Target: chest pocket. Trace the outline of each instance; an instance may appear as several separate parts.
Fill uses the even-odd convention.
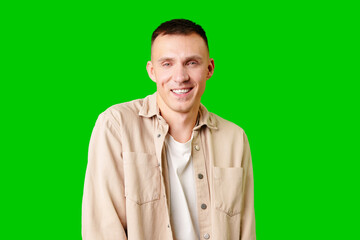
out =
[[[242,182],[243,174],[243,168],[239,167],[227,168],[213,167],[214,180],[215,202],[215,208],[225,213],[230,216],[234,216],[240,213],[242,204],[243,194],[243,180]]]
[[[141,153],[127,152],[123,152],[124,168],[124,173],[125,193],[125,197],[130,200],[135,202],[139,205],[158,200],[160,199],[160,193],[161,175],[156,155]]]

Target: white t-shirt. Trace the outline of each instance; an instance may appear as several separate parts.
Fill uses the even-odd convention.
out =
[[[184,143],[177,142],[169,133],[166,139],[166,150],[169,173],[171,194],[170,199],[170,213],[173,231],[177,240],[199,240],[199,230],[197,214],[196,197],[196,191],[193,166],[192,163],[191,151],[192,147],[192,137],[188,142]]]

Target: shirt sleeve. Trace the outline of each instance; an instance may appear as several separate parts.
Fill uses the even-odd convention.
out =
[[[243,166],[245,171],[244,182],[244,190],[243,209],[241,219],[241,234],[240,232],[241,240],[256,240],[255,223],[254,198],[254,188],[253,171],[252,162],[249,144],[246,134],[244,132],[244,145]]]
[[[82,208],[82,236],[84,240],[126,240],[126,205],[124,190],[124,180],[121,137],[119,125],[109,112],[104,112],[98,118],[91,136],[88,155],[88,163],[86,171],[83,197]]]

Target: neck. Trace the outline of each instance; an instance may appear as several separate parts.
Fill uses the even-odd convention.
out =
[[[193,129],[196,123],[200,104],[198,106],[194,106],[189,112],[183,113],[176,112],[170,109],[166,104],[161,101],[163,100],[157,100],[158,104],[162,116],[169,125],[169,134],[177,141],[183,143],[187,142],[191,138]]]

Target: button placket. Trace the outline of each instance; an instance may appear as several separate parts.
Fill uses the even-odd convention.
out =
[[[168,218],[169,223],[170,222],[170,218],[168,200],[169,200],[166,196],[166,185],[165,183],[166,179],[164,175],[162,163],[162,161],[164,161],[162,154],[164,146],[165,137],[168,132],[169,127],[160,117],[156,120],[159,120],[156,129],[154,133],[156,149],[156,154],[159,162],[159,166],[161,173],[161,189],[163,196],[164,203],[166,207],[166,214]],[[167,224],[167,228],[170,233],[169,237],[170,236],[172,236],[172,232],[170,224]]]
[[[203,237],[205,236],[204,234],[211,232],[211,215],[210,217],[211,212],[207,209],[210,202],[210,198],[209,187],[206,172],[206,166],[205,161],[204,150],[201,139],[201,132],[200,134],[201,129],[194,131],[193,140],[193,149],[192,153],[193,159],[194,177],[197,178],[196,185],[197,202],[198,208],[199,229]]]

